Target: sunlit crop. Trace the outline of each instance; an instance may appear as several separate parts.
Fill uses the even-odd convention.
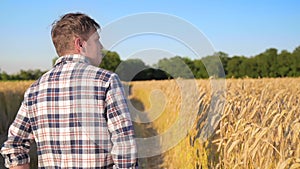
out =
[[[199,113],[192,129],[183,140],[173,148],[162,154],[154,157],[140,159],[140,168],[147,168],[251,168],[265,168],[269,169],[278,168],[300,168],[300,78],[282,78],[270,79],[265,78],[261,79],[226,79],[226,100],[220,123],[216,129],[215,134],[207,140],[201,140],[199,136],[202,128],[206,122],[204,118],[207,114],[211,99],[211,95],[210,80],[196,80],[201,98],[196,98],[197,102],[190,105],[199,107]],[[134,123],[135,130],[137,137],[149,137],[161,134],[169,129],[177,119],[182,99],[180,94],[180,89],[174,80],[168,80],[164,81],[149,81],[131,82],[127,84],[130,88],[129,99],[134,108],[140,111],[150,117],[158,117],[148,123]],[[33,82],[0,82],[0,128],[1,134],[5,133],[7,129],[8,123],[12,121],[15,115],[23,98],[24,91]]]
[[[279,78],[277,79],[226,79],[227,86],[226,101],[220,124],[216,130],[216,134],[207,141],[202,141],[197,136],[206,121],[201,121],[203,114],[207,113],[210,102],[210,80],[197,80],[200,92],[205,95],[198,101],[201,106],[201,113],[189,135],[175,147],[162,155],[164,161],[160,166],[164,168],[266,168],[300,168],[300,78]],[[156,106],[151,104],[150,93],[154,90],[160,90],[166,97],[166,106],[161,116],[150,124],[151,128],[158,134],[168,129],[175,121],[180,108],[180,95],[174,81],[159,81],[137,82],[132,82],[132,97],[144,103],[145,108],[145,112],[151,113],[151,107]]]

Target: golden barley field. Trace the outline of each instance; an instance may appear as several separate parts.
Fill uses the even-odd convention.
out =
[[[181,118],[186,116],[180,116],[180,112],[189,117],[192,113],[188,107],[196,108],[198,110],[196,118],[193,122],[192,127],[178,143],[160,154],[153,157],[141,158],[139,162],[140,168],[217,168],[282,169],[288,168],[295,169],[300,168],[300,78],[264,78],[260,79],[226,79],[226,91],[220,95],[225,101],[216,105],[222,105],[222,109],[218,109],[220,114],[220,121],[216,126],[214,133],[207,139],[202,139],[203,129],[208,120],[210,114],[212,99],[211,80],[196,80],[197,88],[200,94],[190,93],[179,93],[183,90],[182,86],[178,86],[176,80],[154,81],[142,81],[125,83],[126,86],[130,86],[129,99],[132,111],[139,111],[144,116],[139,116],[135,114],[133,118],[140,120],[144,117],[148,117],[150,121],[146,123],[135,122],[134,126],[137,137],[147,138],[157,135],[161,135],[168,131]],[[13,119],[22,99],[22,96],[25,90],[32,82],[0,82],[0,134],[3,135],[6,131],[8,123]],[[157,144],[163,148],[166,142],[173,140],[160,140]],[[178,132],[174,132],[170,139],[176,139],[182,130],[178,130]],[[189,105],[182,105],[183,99],[187,99]],[[186,124],[181,124],[184,129]]]

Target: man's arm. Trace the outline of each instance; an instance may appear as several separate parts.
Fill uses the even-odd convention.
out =
[[[29,168],[30,159],[29,155],[30,145],[30,141],[32,138],[32,132],[30,124],[29,119],[27,116],[27,108],[23,101],[23,103],[20,108],[14,121],[11,125],[8,131],[8,139],[4,143],[1,150],[1,154],[2,154],[5,160],[5,166],[8,168]]]
[[[114,162],[117,168],[137,168],[137,150],[136,143],[134,139],[134,132],[132,123],[124,92],[123,87],[117,75],[113,74],[110,79],[110,85],[109,89],[107,93],[106,101],[107,105],[107,110],[108,128],[112,135],[111,140],[113,143],[113,147],[111,153],[113,157]]]

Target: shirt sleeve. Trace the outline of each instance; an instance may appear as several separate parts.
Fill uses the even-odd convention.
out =
[[[15,119],[9,128],[8,133],[8,137],[7,141],[5,141],[2,147],[1,152],[5,160],[5,167],[9,168],[12,167],[19,165],[30,163],[30,155],[29,157],[30,144],[32,140],[32,132],[30,124],[29,119],[26,115],[27,115],[27,108],[25,104],[23,102],[17,114]]]
[[[111,134],[111,140],[113,144],[111,153],[115,164],[117,168],[137,168],[137,150],[136,143],[134,139],[134,132],[132,123],[127,103],[125,96],[124,90],[119,78],[116,74],[112,74],[110,80],[110,84],[109,88],[107,92],[106,102],[107,110],[108,128]]]

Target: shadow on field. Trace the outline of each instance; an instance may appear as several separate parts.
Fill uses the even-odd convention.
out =
[[[158,135],[158,133],[153,127],[151,124],[152,123],[137,123],[133,121],[134,128],[135,132],[136,138],[146,138]],[[153,169],[158,169],[163,168],[162,166],[164,159],[163,155],[158,155],[156,156],[144,158],[139,158],[139,168],[146,169],[150,168]],[[129,106],[131,114],[132,114],[133,111],[141,111],[138,113],[133,113],[138,115],[136,116],[132,116],[132,119],[140,119],[139,115],[144,112],[145,109],[143,103],[139,100],[135,98],[131,98],[130,101],[133,107]],[[158,141],[157,145],[159,146],[160,144]],[[145,116],[145,115],[146,114],[142,115]]]

